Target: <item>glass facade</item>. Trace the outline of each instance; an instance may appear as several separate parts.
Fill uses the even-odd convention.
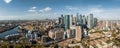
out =
[[[65,15],[64,20],[65,26],[65,30],[69,29],[70,27],[70,15]]]

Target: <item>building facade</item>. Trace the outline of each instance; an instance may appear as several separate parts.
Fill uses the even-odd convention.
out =
[[[94,24],[94,21],[93,14],[91,14],[87,16],[87,26],[89,29],[93,28]]]
[[[81,41],[82,37],[82,27],[80,26],[76,26],[76,33],[75,38],[77,41]]]
[[[70,28],[70,15],[65,15],[64,19],[65,27],[65,31]]]

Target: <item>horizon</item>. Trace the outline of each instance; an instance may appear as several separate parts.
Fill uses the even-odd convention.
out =
[[[28,20],[35,20],[50,19],[56,19],[61,16],[61,14],[65,15],[69,14],[71,15],[72,13],[75,17],[76,16],[76,12],[77,13],[84,15],[87,15],[91,13],[93,13],[93,16],[101,20],[120,20],[119,11],[120,13],[120,8],[119,4],[120,0],[69,0],[71,1],[67,0],[45,0],[47,1],[39,0],[0,0],[0,20],[25,20],[23,19]]]

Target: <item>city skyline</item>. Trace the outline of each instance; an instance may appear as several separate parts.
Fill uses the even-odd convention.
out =
[[[40,0],[28,0],[30,1],[26,0],[0,0],[0,20],[11,20],[26,19],[46,19],[46,18],[50,19],[54,19],[58,17],[60,17],[61,14],[73,14],[75,17],[77,13],[87,15],[91,13],[93,13],[95,17],[97,17],[99,19],[104,19],[102,20],[109,19],[116,20],[120,19],[119,12],[120,12],[120,8],[119,4],[120,0],[69,0],[71,1],[67,0],[44,0],[46,1]]]

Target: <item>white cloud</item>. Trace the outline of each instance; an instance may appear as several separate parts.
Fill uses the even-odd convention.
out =
[[[37,7],[34,6],[32,7],[27,11],[30,12],[37,12],[37,8],[36,10]]]
[[[48,12],[52,10],[52,8],[48,7],[45,8],[38,11],[41,12]]]
[[[47,7],[42,10],[47,11],[51,11],[53,9],[49,7]]]
[[[9,3],[13,0],[4,0],[5,3]]]
[[[65,6],[66,9],[73,10],[78,10],[79,8],[71,6]]]
[[[39,13],[48,12],[52,10],[52,8],[48,7],[46,7],[42,9],[38,10],[40,9],[35,9],[38,8],[34,6],[32,7],[27,11],[30,12]]]
[[[98,8],[91,8],[90,11],[90,13],[99,13],[103,12],[103,10]]]
[[[27,11],[29,12],[36,12],[37,10],[30,9],[30,10]]]
[[[36,9],[38,7],[34,6],[30,9]]]

